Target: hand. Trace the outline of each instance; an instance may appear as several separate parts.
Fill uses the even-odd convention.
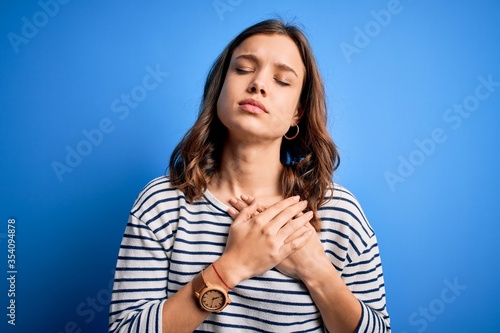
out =
[[[303,281],[313,274],[315,268],[321,269],[321,265],[332,265],[324,252],[324,250],[318,235],[310,223],[307,223],[304,227],[308,229],[312,234],[303,247],[292,253],[276,266],[279,271],[284,274]],[[245,195],[241,195],[240,199],[233,198],[230,202],[234,207],[228,211],[233,218],[237,218],[239,212],[248,207],[256,199]],[[267,208],[261,207],[253,214],[258,214],[262,212]],[[297,215],[296,218],[304,214],[300,211]]]
[[[257,199],[249,200],[245,207],[238,211],[231,208],[228,212],[234,219],[229,232],[226,248],[218,263],[224,269],[228,284],[234,286],[243,280],[259,275],[278,265],[284,259],[304,246],[313,233],[307,226],[313,215],[309,213],[299,215],[306,206],[307,202],[299,201],[299,197],[291,197],[278,202],[259,213]]]
[[[282,273],[302,281],[307,288],[312,299],[318,308],[320,312],[327,331],[332,332],[354,332],[359,322],[362,312],[360,303],[350,290],[346,285],[325,253],[318,234],[314,230],[311,224],[307,223],[304,227],[308,229],[312,234],[303,246],[292,253],[284,259],[275,267]],[[236,219],[255,202],[254,198],[243,196],[239,199],[233,199],[229,202],[234,206],[229,210],[229,214]],[[260,213],[255,210],[253,214],[263,215],[268,211],[264,208]],[[295,218],[299,218],[302,213],[300,210]]]

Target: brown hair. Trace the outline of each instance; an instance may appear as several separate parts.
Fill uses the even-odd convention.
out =
[[[206,190],[209,182],[218,170],[222,150],[226,134],[226,129],[217,116],[217,103],[233,52],[248,37],[258,34],[281,34],[289,37],[294,41],[298,48],[305,66],[305,76],[300,98],[302,114],[298,123],[300,127],[299,135],[292,140],[282,139],[280,159],[284,167],[281,183],[283,197],[299,195],[308,201],[308,209],[312,210],[315,214],[311,222],[317,231],[320,227],[320,222],[316,214],[318,207],[329,200],[326,195],[332,181],[333,172],[337,169],[340,161],[338,152],[327,130],[327,115],[323,83],[311,48],[307,39],[300,29],[279,20],[265,20],[246,29],[233,39],[218,57],[210,70],[206,81],[198,119],[176,147],[171,155],[169,168],[171,184],[183,192],[190,201],[200,198]],[[292,136],[295,129],[291,129]]]

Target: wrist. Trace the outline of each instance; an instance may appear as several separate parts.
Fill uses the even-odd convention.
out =
[[[216,267],[216,269],[219,280],[223,281],[227,286],[227,287],[234,288],[244,280],[248,278],[244,276],[244,269],[240,268],[233,264],[235,261],[230,260],[227,256],[223,254],[220,258],[215,261],[212,268]]]
[[[340,280],[340,276],[339,274],[331,262],[326,257],[326,260],[315,260],[310,262],[307,270],[303,270],[299,278],[306,286],[308,289],[315,288],[320,288],[325,283],[329,284],[334,283],[338,280]]]
[[[213,265],[208,265],[203,271],[204,280],[211,284],[211,285],[215,285],[220,287],[228,292],[229,292],[231,288],[229,288],[223,283],[214,269]]]
[[[234,287],[231,287],[226,283],[224,279],[218,271],[215,265],[215,262],[211,264],[211,265],[214,270],[216,274],[219,278],[220,280],[226,288],[228,291],[232,289]]]

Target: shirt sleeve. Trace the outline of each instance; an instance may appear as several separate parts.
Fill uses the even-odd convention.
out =
[[[149,226],[133,215],[130,216],[120,248],[117,262],[111,303],[110,307],[109,328],[109,333],[134,332],[162,332],[162,312],[163,304],[166,299],[168,256],[161,243]]]
[[[341,276],[348,287],[359,301],[362,309],[362,314],[356,332],[390,332],[390,321],[386,306],[386,300],[385,287],[379,250],[375,235],[371,236],[371,244],[360,255],[355,257],[344,269]]]

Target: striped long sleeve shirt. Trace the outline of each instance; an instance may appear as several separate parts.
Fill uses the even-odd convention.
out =
[[[149,183],[140,194],[134,203],[120,248],[117,263],[110,312],[109,332],[162,332],[162,307],[164,302],[195,277],[198,273],[220,257],[223,253],[232,219],[227,212],[228,207],[207,191],[202,199],[189,203],[182,192],[171,186],[168,177],[160,177]],[[319,235],[325,252],[345,283],[359,301],[363,309],[357,332],[390,332],[390,322],[386,307],[385,288],[379,251],[375,235],[357,201],[351,193],[341,186],[334,184],[333,198],[317,211],[322,223]],[[272,269],[262,275],[245,280],[229,292],[232,303],[219,314],[210,314],[195,332],[326,332],[319,311],[302,282]]]

